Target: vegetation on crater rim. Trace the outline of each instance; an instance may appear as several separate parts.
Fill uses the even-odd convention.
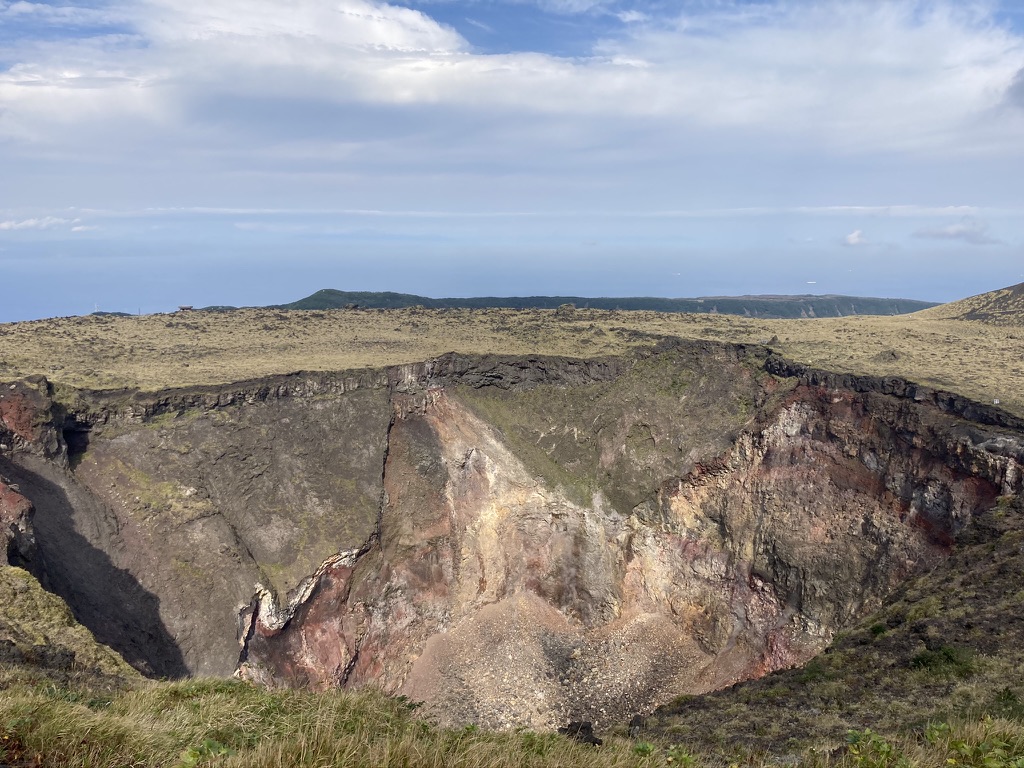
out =
[[[663,336],[745,343],[766,343],[789,359],[833,371],[883,376],[900,376],[935,388],[949,390],[1024,415],[1024,328],[1002,309],[998,324],[978,315],[979,298],[944,306],[909,315],[787,320],[767,320],[723,315],[577,309],[570,318],[558,317],[557,310],[461,309],[326,310],[292,311],[249,309],[226,312],[194,312],[136,317],[86,316],[0,325],[0,380],[41,373],[58,384],[97,389],[135,388],[152,391],[173,387],[219,384],[302,370],[329,371],[417,362],[452,351],[467,354],[542,354],[584,358],[625,353]]]
[[[986,519],[966,532],[951,559],[903,587],[888,605],[835,640],[829,651],[803,666],[702,697],[683,697],[651,718],[637,742],[621,726],[598,749],[551,734],[440,729],[417,718],[414,705],[370,692],[267,691],[234,681],[146,682],[74,623],[66,606],[17,568],[0,569],[8,620],[0,629],[0,765],[181,766],[603,766],[790,765],[851,768],[951,767],[1024,768],[1024,516],[1021,499],[1005,497]],[[1024,329],[1005,308],[1015,293],[993,303],[977,299],[909,316],[805,321],[759,321],[733,317],[577,311],[567,320],[550,311],[396,310],[275,313],[262,309],[174,318],[77,318],[0,326],[0,379],[41,372],[66,386],[155,388],[218,383],[298,369],[328,370],[416,361],[445,351],[590,356],[625,352],[661,335],[745,342],[765,342],[791,359],[834,370],[903,377],[988,401],[1024,416]],[[674,397],[685,394],[693,380],[652,376],[651,385]],[[480,408],[532,410],[537,404],[497,399],[475,403]]]

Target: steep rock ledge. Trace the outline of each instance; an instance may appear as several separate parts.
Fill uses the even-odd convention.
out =
[[[10,565],[22,566],[32,559],[36,546],[31,521],[33,507],[30,501],[20,494],[20,488],[5,477],[0,476],[0,567]]]
[[[15,452],[31,453],[52,459],[61,457],[64,447],[60,432],[62,419],[54,405],[51,385],[43,376],[36,376],[15,382],[0,384],[0,454]]]
[[[1020,493],[1021,425],[994,409],[898,380],[845,376],[795,367],[759,347],[668,341],[632,357],[585,361],[554,358],[474,358],[456,355],[379,371],[298,374],[225,386],[154,393],[64,393],[56,406],[44,381],[35,381],[19,406],[0,407],[0,468],[36,506],[37,573],[101,639],[149,674],[238,674],[267,684],[323,687],[374,684],[424,701],[443,721],[544,727],[578,716],[603,722],[645,711],[681,693],[706,691],[805,660],[823,647],[838,629],[872,609],[903,579],[945,557],[960,530],[1003,495]]]
[[[572,717],[620,721],[683,693],[699,693],[805,661],[824,647],[838,629],[874,608],[906,577],[947,555],[955,533],[1001,493],[1019,493],[1019,444],[1013,458],[990,453],[946,423],[947,432],[921,431],[921,406],[906,407],[888,397],[872,414],[864,395],[801,385],[790,392],[770,423],[743,433],[726,453],[662,484],[652,502],[617,511],[597,493],[586,507],[543,483],[507,448],[503,437],[442,388],[397,405],[385,481],[387,496],[378,545],[358,562],[332,569],[290,622],[256,629],[241,675],[262,681],[323,687],[372,683],[428,702],[428,710],[445,721],[548,727]]]

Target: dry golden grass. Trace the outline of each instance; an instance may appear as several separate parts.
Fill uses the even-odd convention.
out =
[[[1000,401],[1002,408],[1024,416],[1024,330],[993,326],[974,321],[934,319],[922,313],[897,317],[855,317],[808,322],[787,320],[788,326],[777,333],[782,341],[775,349],[791,359],[832,370],[881,376],[899,376],[940,389],[956,392],[982,402]]]
[[[127,683],[141,680],[139,674],[111,649],[98,643],[87,629],[76,622],[71,611],[62,599],[44,590],[36,579],[26,571],[16,567],[0,566],[0,643],[12,647],[30,659],[41,650],[73,658],[77,666],[86,668],[95,675]]]
[[[14,674],[0,666],[0,766],[91,766],[95,768],[197,768],[211,765],[226,768],[489,768],[700,768],[792,766],[798,768],[1017,768],[1024,764],[1024,729],[1020,720],[989,717],[939,720],[896,734],[880,734],[867,730],[850,732],[847,746],[832,750],[822,745],[781,755],[735,750],[731,758],[692,751],[687,743],[634,742],[621,736],[607,734],[604,746],[594,748],[553,734],[524,731],[493,733],[469,726],[460,730],[440,729],[416,718],[407,703],[370,691],[269,691],[235,681],[199,680],[142,683],[123,691],[93,690],[51,681],[25,670]]]
[[[921,313],[932,318],[978,320],[995,325],[1024,326],[1024,282],[1013,286],[970,297],[957,301],[931,308]]]
[[[0,325],[0,381],[40,373],[56,382],[84,388],[148,390],[223,383],[300,370],[342,370],[419,361],[451,351],[470,354],[539,354],[590,357],[620,353],[651,342],[641,334],[671,335],[684,338],[755,343],[778,337],[770,345],[786,357],[815,366],[843,372],[899,376],[986,402],[998,399],[1004,408],[1024,416],[1024,328],[945,317],[941,307],[912,315],[789,320],[762,320],[733,316],[577,310],[571,318],[559,318],[553,310],[429,310],[425,309],[298,311],[248,309],[224,313],[194,312],[136,317],[76,317]]]
[[[416,718],[409,704],[368,690],[319,693],[304,691],[271,691],[231,680],[192,680],[181,682],[142,682],[125,691],[99,691],[52,682],[25,669],[10,672],[0,665],[0,766],[90,766],[94,768],[196,768],[207,765],[228,768],[472,768],[663,768],[672,763],[663,750],[652,747],[640,755],[629,740],[613,737],[599,749],[550,733],[519,732],[492,733],[471,726],[458,730],[440,729]]]

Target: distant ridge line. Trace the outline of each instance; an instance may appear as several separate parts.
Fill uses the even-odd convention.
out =
[[[990,325],[1013,326],[1024,326],[1024,282],[1014,285],[973,296],[943,305],[929,312],[930,316],[943,319],[979,321]]]
[[[837,295],[802,295],[790,296],[762,295],[725,297],[717,296],[690,298],[549,296],[437,298],[394,292],[364,292],[323,289],[295,302],[268,307],[286,310],[321,310],[358,307],[371,309],[421,307],[434,309],[457,308],[554,309],[565,304],[572,304],[579,308],[610,310],[730,314],[768,319],[814,317],[835,317],[851,315],[896,315],[909,313],[936,306],[935,302],[894,298],[856,297]],[[207,309],[228,309],[222,306]]]

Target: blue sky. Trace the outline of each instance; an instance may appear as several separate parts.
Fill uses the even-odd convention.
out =
[[[1015,2],[808,0],[629,2],[625,0],[295,0],[287,4],[265,0],[111,0],[77,3],[0,2],[0,322],[104,310],[159,312],[181,304],[260,304],[293,300],[321,288],[404,291],[435,296],[534,294],[694,296],[751,293],[837,293],[949,300],[1024,280],[1024,6]]]

